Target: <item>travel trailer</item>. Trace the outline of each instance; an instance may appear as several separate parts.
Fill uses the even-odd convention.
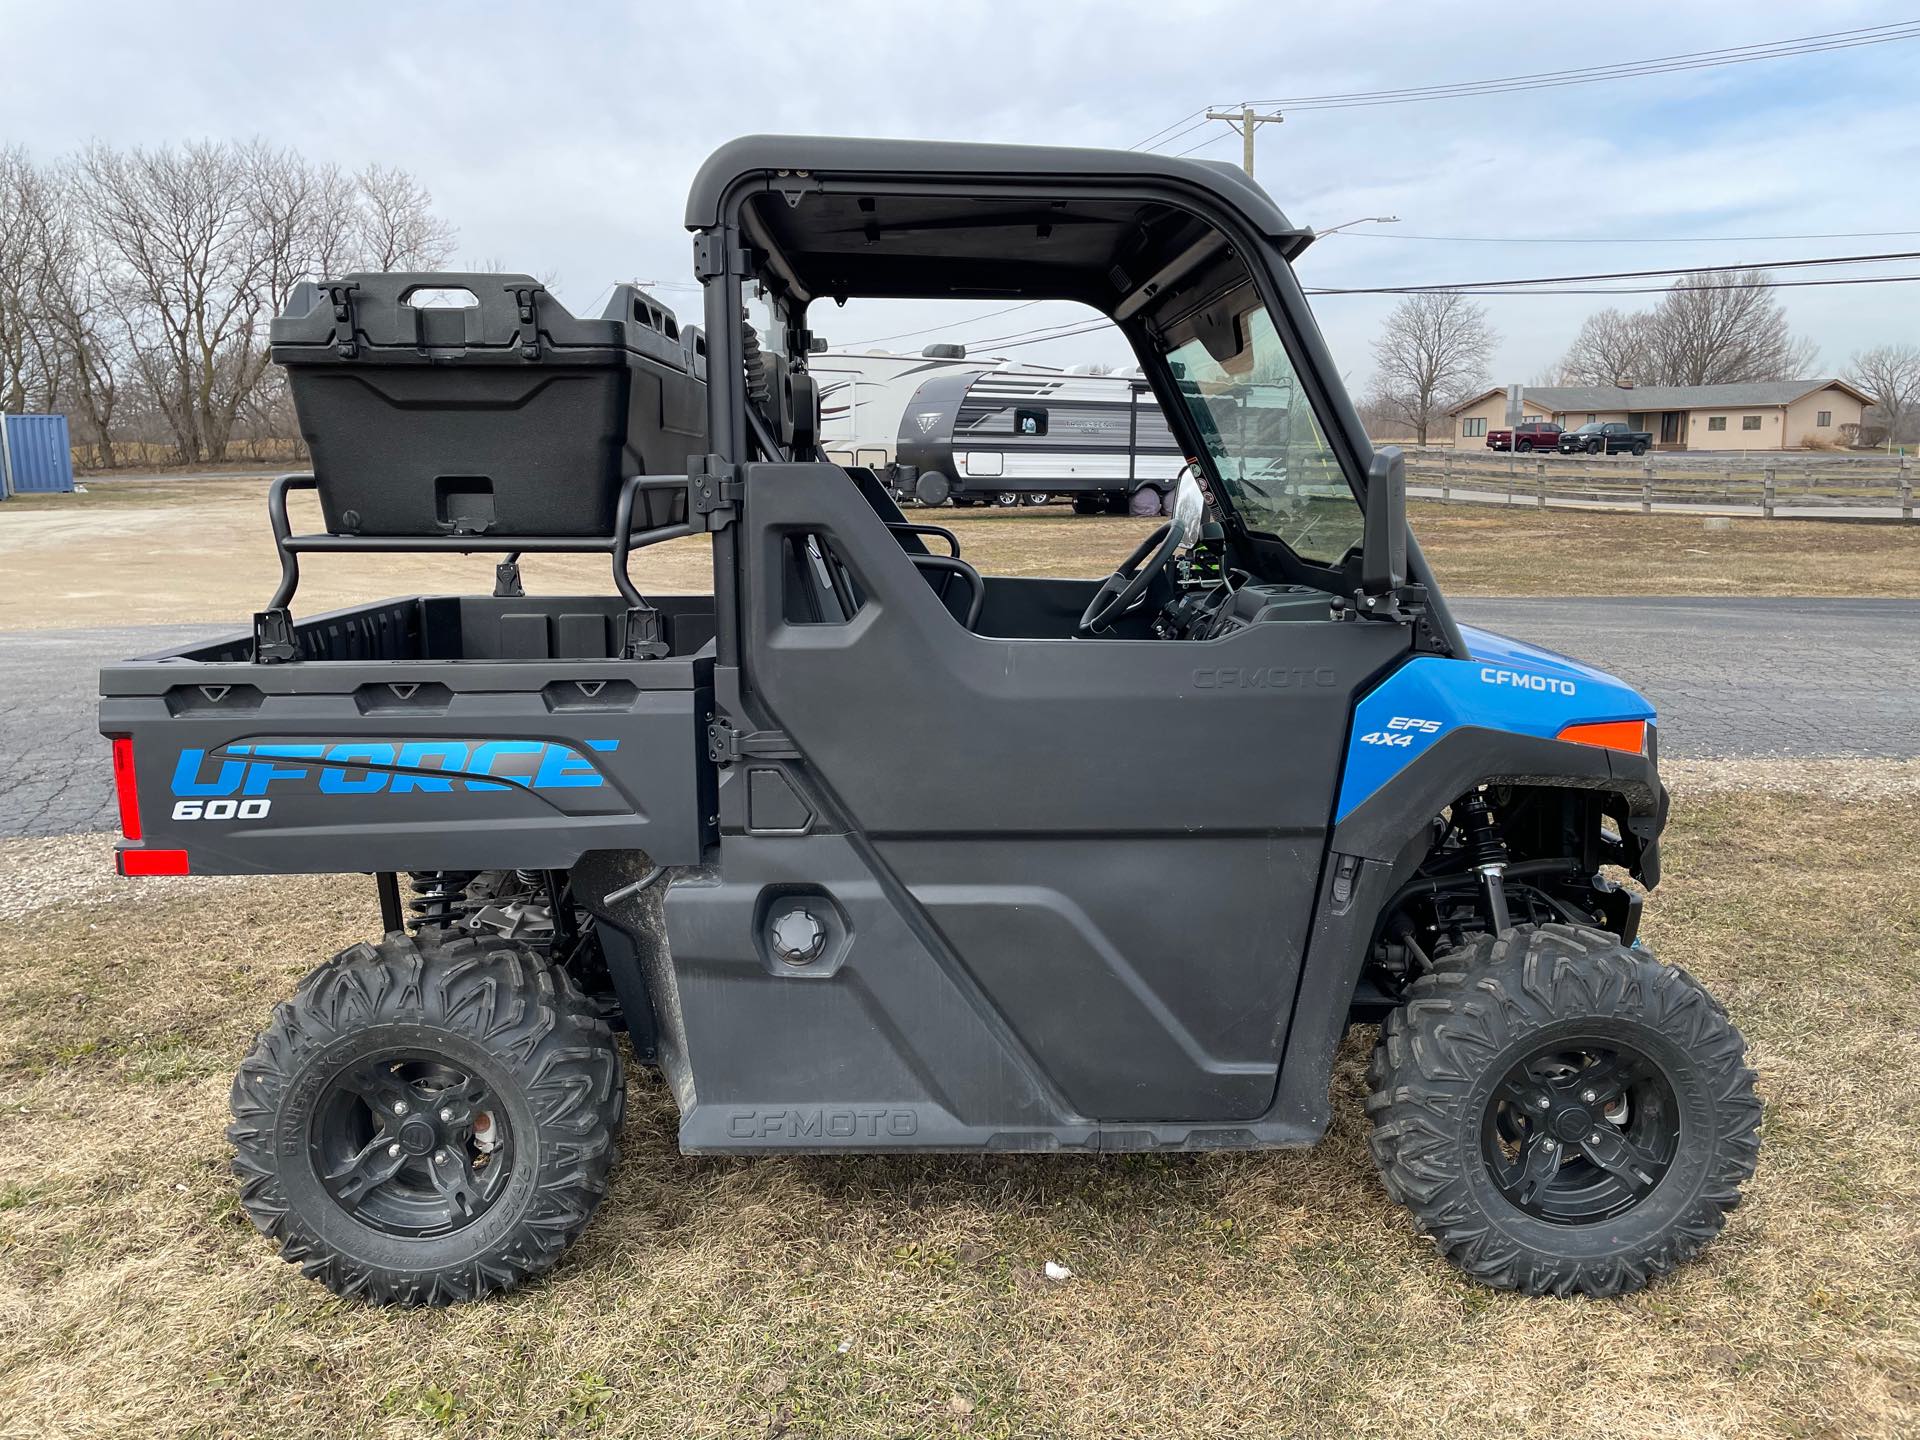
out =
[[[1038,366],[991,356],[971,358],[958,345],[933,345],[919,355],[821,353],[808,365],[821,390],[821,448],[838,463],[871,467],[901,498],[925,505],[1029,504],[1071,499],[1079,513],[1126,512],[1160,514],[1184,461],[1158,404],[1139,374],[1100,374]]]

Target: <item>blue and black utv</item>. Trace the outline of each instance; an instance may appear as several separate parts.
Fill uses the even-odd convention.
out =
[[[686,1152],[1123,1152],[1311,1145],[1329,1125],[1329,1069],[1348,1025],[1379,1022],[1366,1100],[1384,1187],[1470,1276],[1515,1291],[1617,1294],[1668,1272],[1713,1238],[1755,1165],[1760,1114],[1740,1035],[1701,986],[1635,940],[1666,814],[1652,707],[1629,686],[1569,659],[1456,624],[1406,525],[1401,456],[1368,445],[1290,267],[1311,239],[1236,169],[1137,153],[759,136],[727,144],[698,173],[688,204],[704,327],[627,288],[602,317],[576,320],[527,276],[351,276],[305,287],[273,331],[315,463],[271,492],[284,580],[249,634],[105,670],[100,728],[113,740],[129,874],[373,873],[385,933],[322,964],[277,1011],[233,1083],[231,1135],[244,1208],[287,1258],[340,1293],[437,1304],[513,1287],[553,1266],[608,1190],[626,1086],[616,1030],[673,1092]],[[1120,327],[1191,463],[1164,522],[1104,580],[981,576],[948,530],[907,521],[873,474],[821,456],[809,318],[824,301],[955,296],[1082,301]],[[501,553],[493,595],[417,596],[295,620],[300,557],[347,550]],[[711,544],[712,594],[647,597],[629,574],[635,550],[688,535]],[[528,596],[521,553],[608,553],[608,594]],[[317,488],[326,532],[293,534],[286,492]],[[416,307],[416,291],[453,285],[471,305]]]

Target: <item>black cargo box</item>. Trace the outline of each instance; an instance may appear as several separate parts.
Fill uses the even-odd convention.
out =
[[[689,455],[705,453],[705,347],[697,328],[682,329],[669,309],[633,285],[618,286],[600,319],[575,318],[531,276],[496,273],[360,273],[297,287],[271,329],[272,359],[286,367],[328,531],[346,535],[604,536],[612,532],[620,484],[626,475],[683,473]],[[682,495],[644,491],[636,525],[664,525],[682,519]]]

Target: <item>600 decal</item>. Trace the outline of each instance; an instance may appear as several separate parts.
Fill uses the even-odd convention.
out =
[[[184,799],[175,802],[170,817],[177,821],[196,821],[253,820],[265,818],[270,812],[272,801],[264,798],[252,798],[243,800],[225,799],[202,800]]]

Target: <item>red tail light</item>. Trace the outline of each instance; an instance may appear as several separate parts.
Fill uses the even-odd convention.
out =
[[[111,740],[114,781],[123,836],[131,847],[138,847],[143,838],[133,743],[130,737],[120,736]],[[189,873],[188,852],[183,849],[120,848],[116,853],[117,872],[128,877],[185,875]]]
[[[183,849],[149,849],[131,848],[118,850],[117,857],[119,873],[127,877],[188,875],[189,871],[188,852]]]
[[[123,837],[130,842],[139,842],[142,838],[133,743],[130,737],[120,736],[112,739],[112,760],[115,786]]]

